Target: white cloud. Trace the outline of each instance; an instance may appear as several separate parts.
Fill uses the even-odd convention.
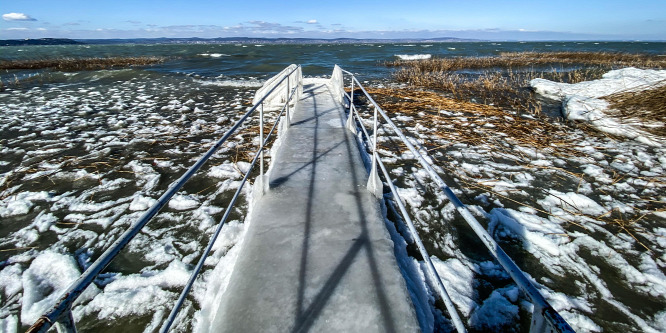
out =
[[[243,33],[247,34],[248,32],[252,35],[263,34],[270,35],[274,35],[283,33],[290,34],[301,33],[305,30],[303,28],[285,25],[278,23],[269,22],[263,21],[250,21],[246,22],[254,26],[247,27],[241,24],[239,30],[238,28],[237,33]]]
[[[23,13],[8,13],[2,15],[3,20],[8,21],[37,21],[37,20]]]
[[[26,31],[30,29],[26,28],[18,28],[14,27],[16,28],[9,28],[5,30],[12,31]]]
[[[308,24],[316,24],[319,22],[315,19],[310,19],[312,20],[308,20],[307,23]]]

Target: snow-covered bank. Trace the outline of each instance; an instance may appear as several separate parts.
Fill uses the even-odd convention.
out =
[[[614,70],[604,74],[602,79],[571,84],[555,82],[543,79],[535,79],[530,82],[530,86],[534,88],[537,93],[548,98],[562,101],[564,116],[569,119],[588,122],[594,127],[601,131],[615,135],[628,137],[650,145],[660,145],[665,144],[663,140],[643,131],[635,126],[639,119],[629,122],[613,117],[609,104],[603,97],[622,92],[634,92],[654,88],[666,84],[666,70],[643,70],[635,68],[625,68],[618,70]],[[655,124],[655,126],[665,126],[663,124]]]

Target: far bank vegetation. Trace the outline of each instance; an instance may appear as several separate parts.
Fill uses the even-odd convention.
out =
[[[25,60],[18,60],[0,61],[0,70],[14,70],[21,69],[25,70],[46,69],[61,71],[73,71],[96,70],[130,67],[135,66],[144,66],[158,64],[164,62],[166,58],[160,57],[105,57],[103,58],[67,58],[47,59]]]

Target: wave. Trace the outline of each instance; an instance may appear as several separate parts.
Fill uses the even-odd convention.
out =
[[[429,59],[433,56],[430,54],[415,54],[411,55],[397,54],[395,56],[399,58],[401,60],[420,60]]]
[[[215,58],[221,57],[223,56],[228,57],[231,55],[219,53],[202,53],[197,55],[204,56]]]
[[[262,86],[264,82],[260,80],[254,79],[228,79],[226,80],[196,80],[194,81],[202,85],[212,85],[224,87],[232,87],[253,88],[257,88]]]

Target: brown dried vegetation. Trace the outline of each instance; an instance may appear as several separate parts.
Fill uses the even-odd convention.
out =
[[[656,88],[640,91],[632,91],[619,93],[608,96],[604,98],[609,102],[611,107],[615,112],[611,115],[616,118],[620,118],[635,123],[640,129],[652,134],[666,138],[666,81],[656,85]]]
[[[385,63],[391,67],[417,67],[423,72],[452,71],[467,69],[510,68],[527,68],[537,66],[574,65],[589,66],[628,67],[651,68],[666,68],[666,57],[638,54],[599,52],[504,52],[497,56],[487,57],[470,57],[434,58],[417,61],[409,61],[401,60]]]
[[[631,66],[643,68],[666,68],[666,57],[637,54],[586,52],[557,52],[549,53],[527,52],[513,52],[491,57],[471,57],[437,58],[415,61],[397,61],[384,63],[390,67],[399,67],[394,76],[395,80],[417,87],[437,90],[457,100],[477,102],[513,110],[538,114],[541,110],[540,104],[529,87],[529,81],[538,77],[559,82],[574,83],[601,78],[602,74],[613,69]]]
[[[111,57],[107,58],[70,58],[50,59],[28,60],[0,61],[0,70],[23,69],[48,69],[62,71],[100,70],[105,69],[118,68],[136,66],[143,66],[156,64],[164,62],[166,58],[160,57]]]
[[[515,166],[536,175],[544,171],[550,171],[552,182],[575,183],[580,187],[584,179],[590,180],[575,163],[562,166],[546,166],[533,163],[539,154],[558,157],[564,162],[573,159],[595,161],[590,157],[589,148],[608,156],[604,147],[584,147],[579,138],[571,135],[571,126],[575,126],[592,136],[605,135],[583,124],[566,124],[537,116],[506,111],[498,107],[450,99],[438,93],[409,89],[372,89],[368,91],[388,114],[410,116],[412,120],[396,121],[399,127],[411,127],[417,124],[428,124],[426,130],[433,139],[424,141],[424,146],[432,157],[439,155],[437,165],[458,181],[460,186],[473,189],[478,193],[491,193],[502,200],[505,204],[530,207],[542,215],[552,216],[550,212],[541,209],[535,198],[518,198],[494,190],[494,181],[484,176],[469,174],[449,164],[447,151],[459,149],[452,146],[460,144],[483,148],[493,161]],[[600,216],[587,216],[575,207],[562,207],[570,214],[581,219],[563,221],[582,229],[587,229],[583,221],[587,218],[601,220],[634,238],[645,249],[639,234],[647,232],[637,223],[646,216],[631,216],[612,210]],[[636,205],[655,211],[666,209],[663,203],[657,203],[651,195],[636,200]],[[660,187],[666,186],[666,180],[662,175],[638,177],[647,183]],[[399,142],[384,143],[380,149],[399,152],[407,149]],[[607,166],[600,166],[618,183],[628,177]]]

